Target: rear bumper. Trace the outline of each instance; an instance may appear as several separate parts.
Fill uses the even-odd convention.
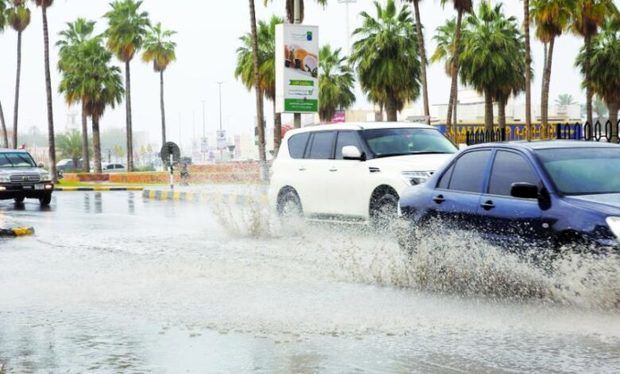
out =
[[[21,197],[30,198],[38,198],[46,194],[52,193],[54,190],[54,186],[52,182],[42,182],[38,183],[0,183],[0,200],[12,199]]]

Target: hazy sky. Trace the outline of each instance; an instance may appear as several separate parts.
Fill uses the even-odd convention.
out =
[[[254,94],[249,92],[233,78],[239,36],[249,30],[248,0],[209,1],[187,0],[145,0],[143,6],[154,22],[161,21],[165,27],[177,30],[178,60],[166,73],[169,138],[178,140],[180,122],[184,143],[191,137],[194,121],[197,134],[202,132],[202,100],[206,100],[207,131],[214,131],[218,123],[218,108],[217,81],[223,81],[223,122],[225,128],[234,133],[253,133],[255,107]],[[31,126],[46,128],[46,120],[41,15],[40,10],[33,7],[32,23],[23,36],[23,54],[20,125],[25,130]],[[151,67],[137,58],[132,64],[133,111],[134,129],[148,131],[153,142],[159,139],[159,80]],[[569,34],[557,41],[551,90],[552,99],[562,93],[568,93],[581,100],[584,96],[580,86],[581,77],[573,67],[575,56],[583,41]],[[105,21],[101,18],[109,6],[107,0],[56,0],[49,13],[51,45],[56,44],[58,32],[69,22],[81,16],[98,21],[99,32],[105,27]],[[306,0],[306,23],[320,26],[320,42],[347,48],[345,6],[333,0],[325,10],[310,0]],[[12,126],[16,52],[16,33],[8,27],[0,37],[0,96],[4,109],[7,125]],[[439,0],[422,1],[422,14],[428,51],[434,51],[432,35],[436,27],[455,14],[451,8],[442,9]],[[446,103],[449,81],[440,65],[431,65],[429,72],[429,89],[431,104]],[[540,77],[542,73],[542,45],[534,41],[532,46],[536,79],[532,88],[535,102],[540,95]],[[61,96],[54,97],[54,114],[57,131],[64,130],[69,110]],[[285,0],[276,0],[268,7],[263,7],[263,0],[256,0],[259,19],[267,19],[273,14],[283,14]],[[102,121],[102,127],[124,127],[124,105],[107,112]],[[374,12],[371,0],[359,0],[350,7],[351,30],[359,23],[358,14],[363,10]],[[504,0],[506,12],[522,20],[522,2],[518,0]],[[55,93],[60,78],[56,70],[57,49],[52,47],[53,85]],[[363,99],[355,107],[364,108],[369,106]],[[271,103],[266,103],[266,112],[271,119]]]

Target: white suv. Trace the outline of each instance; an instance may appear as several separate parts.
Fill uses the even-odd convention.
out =
[[[311,219],[330,219],[375,222],[396,215],[399,196],[409,186],[422,183],[457,151],[457,147],[446,138],[434,127],[423,125],[395,123],[360,123],[358,124],[324,125],[289,131],[283,140],[279,153],[273,164],[269,198],[272,205],[281,215],[300,214]]]

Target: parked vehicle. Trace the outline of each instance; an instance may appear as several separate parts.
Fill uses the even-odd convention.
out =
[[[30,154],[23,150],[16,150],[0,149],[0,200],[14,199],[16,203],[23,203],[26,198],[38,199],[43,207],[50,204],[54,187],[51,176],[47,171],[43,169],[42,165],[38,166]]]
[[[127,168],[123,165],[121,164],[117,164],[111,163],[109,164],[104,164],[102,167],[102,172],[105,173],[113,173],[126,172]]]
[[[79,161],[77,165],[72,159],[64,159],[58,162],[56,167],[57,171],[62,171],[63,173],[78,170],[80,170],[82,166],[81,164],[81,160]]]
[[[435,128],[424,125],[388,123],[361,123],[359,124],[325,125],[289,131],[283,140],[279,153],[272,166],[272,175],[269,195],[272,206],[282,215],[296,214],[315,219],[333,219],[380,223],[396,216],[398,199],[406,187],[422,183],[457,151],[456,147]]]
[[[404,193],[400,201],[400,215],[413,226],[401,233],[400,243],[409,250],[416,250],[415,227],[427,225],[437,219],[442,225],[476,231],[486,240],[510,249],[520,249],[549,247],[557,249],[578,244],[600,249],[619,248],[620,228],[620,146],[606,143],[567,141],[491,144],[470,147],[458,155],[423,185],[413,187]]]

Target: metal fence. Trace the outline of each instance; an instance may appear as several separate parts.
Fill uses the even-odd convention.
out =
[[[609,120],[605,122],[596,121],[593,125],[587,122],[585,124],[577,123],[564,123],[552,124],[545,126],[538,124],[532,126],[532,140],[573,140],[607,142],[620,143],[618,136],[620,129],[620,120],[615,125]],[[493,142],[527,140],[527,129],[522,125],[514,125],[503,128],[496,127],[491,131],[486,130],[480,126],[471,126],[461,131],[458,130],[451,134],[453,139],[458,143],[464,143],[468,145],[472,145]]]

